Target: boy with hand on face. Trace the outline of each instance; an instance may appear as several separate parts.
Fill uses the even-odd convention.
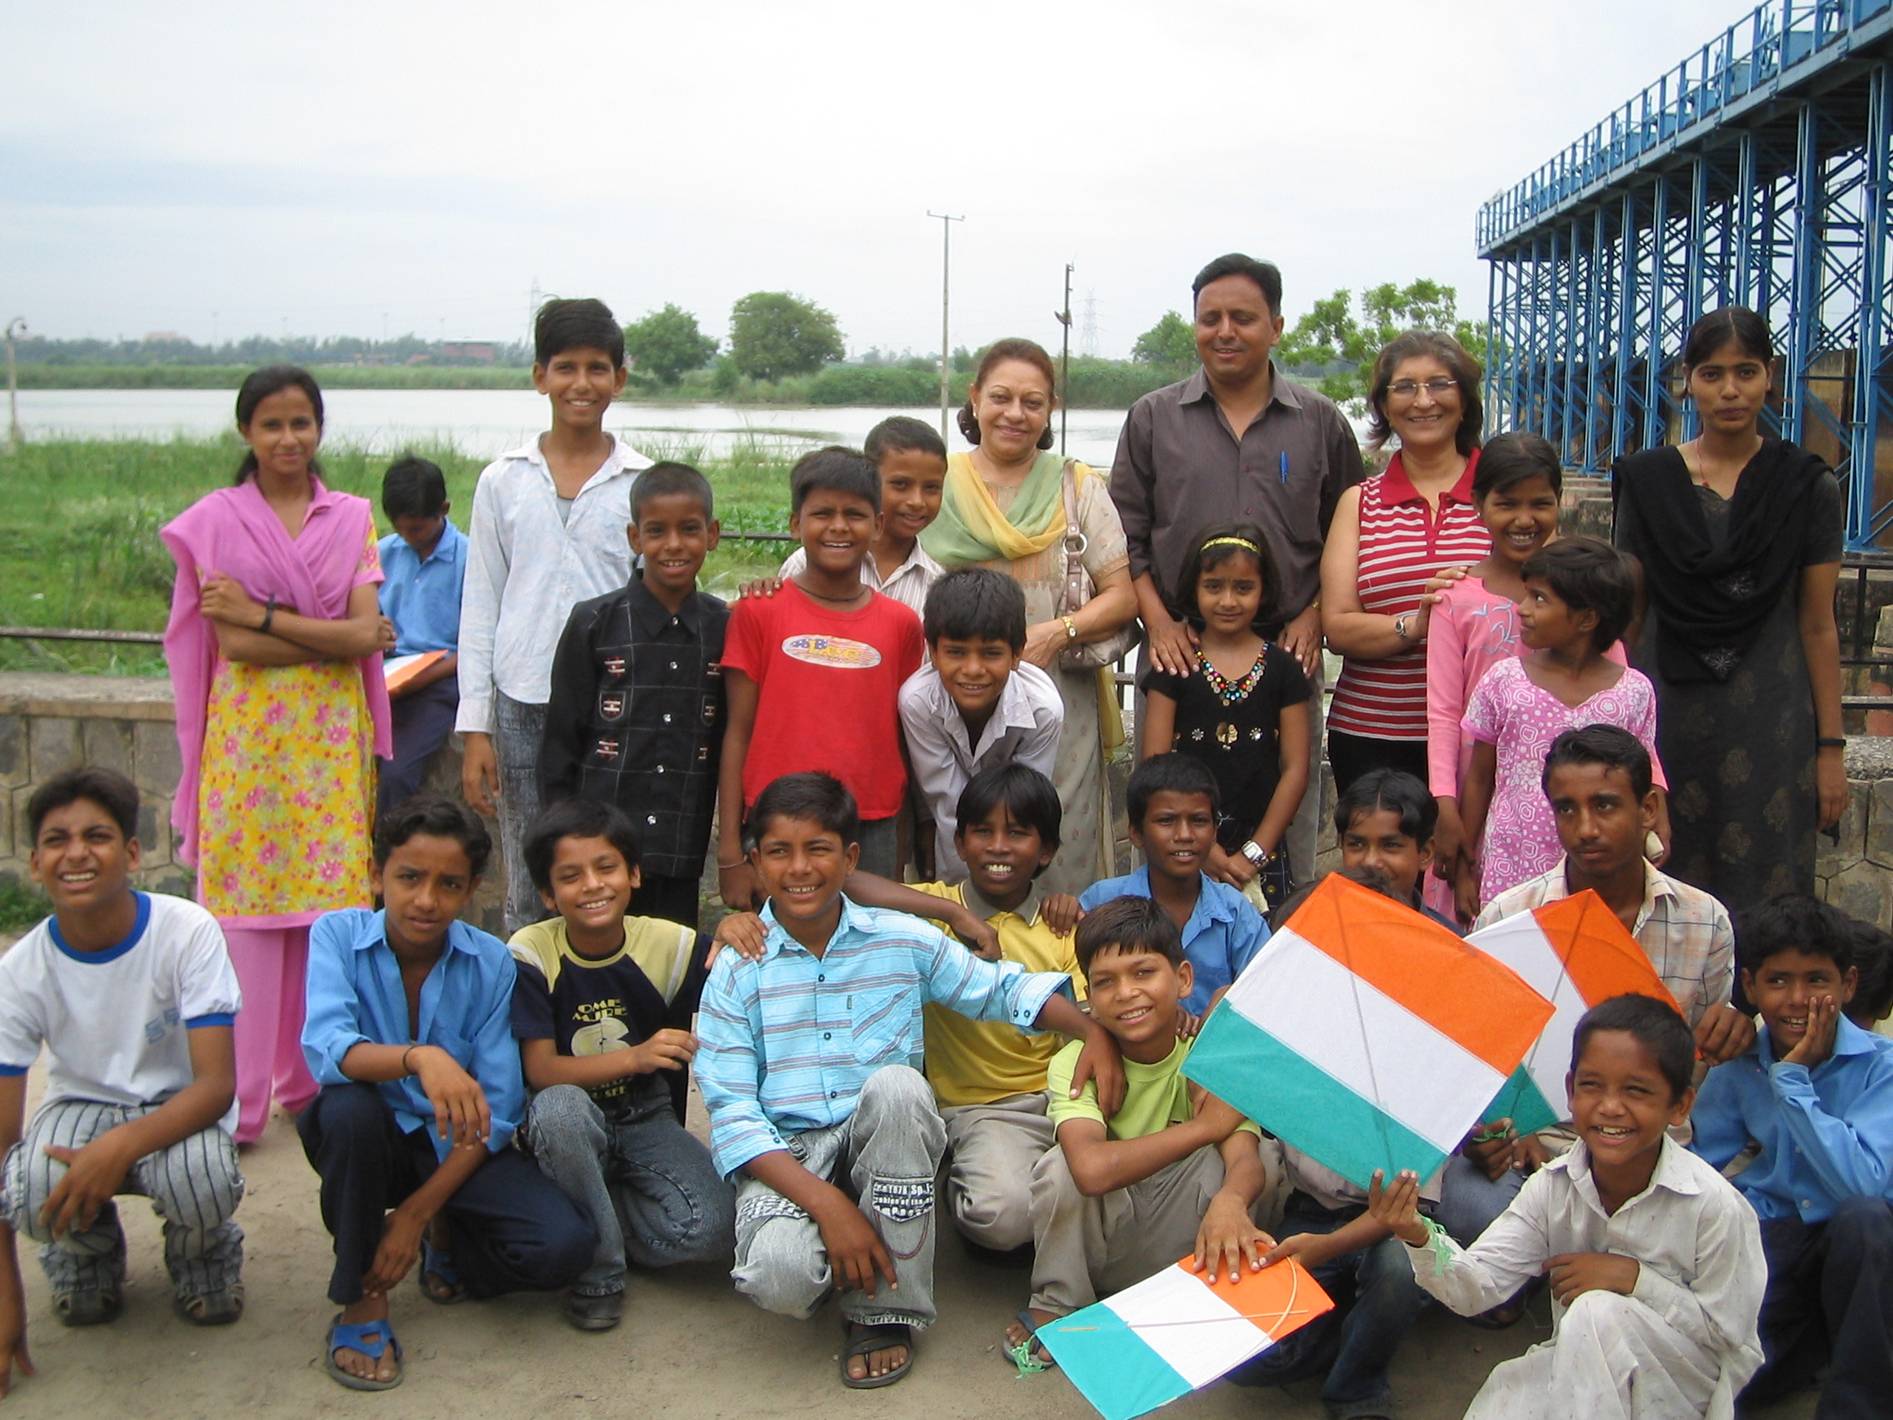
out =
[[[1122,1073],[1112,1041],[1070,999],[1070,977],[979,960],[927,922],[850,902],[842,886],[859,857],[857,812],[848,791],[829,774],[786,775],[759,794],[747,825],[752,864],[766,892],[764,953],[756,961],[728,951],[715,961],[702,999],[697,1077],[711,1120],[712,1152],[719,1169],[737,1184],[735,1284],[765,1309],[806,1319],[830,1291],[839,1289],[847,1330],[840,1380],[853,1389],[891,1385],[912,1367],[914,1331],[933,1322],[934,1181],[946,1139],[931,1089],[921,1075],[923,1007],[937,1002],[974,1019],[1085,1038],[1072,1087],[1096,1076],[1102,1094],[1121,1097]]]
[[[1467,1249],[1418,1213],[1418,1181],[1409,1171],[1388,1182],[1377,1172],[1370,1191],[1372,1217],[1401,1241],[1418,1285],[1463,1316],[1486,1311],[1541,1274],[1549,1278],[1553,1307],[1553,1338],[1496,1367],[1466,1413],[1468,1420],[1621,1420],[1732,1416],[1734,1398],[1762,1358],[1755,1322],[1761,1299],[1762,1255],[1754,1214],[1718,1171],[1675,1142],[1669,1131],[1690,1113],[1695,1049],[1689,1028],[1666,1002],[1628,994],[1601,1002],[1576,1027],[1567,1087],[1579,1142],[1532,1177],[1500,1217]]]
[[[1030,1216],[1035,1246],[1031,1300],[1005,1332],[1014,1355],[1043,1367],[1052,1360],[1035,1336],[1041,1326],[1144,1278],[1189,1251],[1211,1280],[1245,1267],[1256,1271],[1272,1242],[1252,1218],[1268,1180],[1260,1155],[1260,1130],[1225,1103],[1186,1080],[1182,1072],[1192,1041],[1180,1037],[1181,999],[1190,991],[1192,971],[1175,924],[1155,900],[1124,896],[1087,915],[1077,931],[1076,954],[1087,981],[1092,1015],[1110,1034],[1123,1057],[1127,1085],[1123,1104],[1107,1116],[1090,1085],[1072,1094],[1078,1046],[1068,1046],[1053,1058],[1047,1073],[1056,1146],[1040,1156],[1030,1175]]]
[[[643,848],[638,906],[644,916],[668,918],[695,931],[700,917],[699,885],[710,832],[725,721],[722,658],[730,611],[722,600],[697,589],[701,566],[720,540],[712,487],[698,469],[666,461],[643,471],[633,487],[629,545],[644,561],[643,572],[617,590],[574,607],[554,654],[539,767],[540,801],[550,806],[575,797],[616,805],[632,820]]]
[[[1767,1274],[1760,1323],[1764,1363],[1743,1396],[1744,1403],[1763,1403],[1810,1382],[1824,1361],[1828,1368],[1815,1416],[1821,1420],[1885,1413],[1893,1383],[1893,1043],[1845,1019],[1858,979],[1852,956],[1853,926],[1837,910],[1810,897],[1784,894],[1744,912],[1736,929],[1744,990],[1764,1020],[1763,1030],[1748,1052],[1710,1072],[1693,1110],[1694,1148],[1711,1165],[1723,1167],[1755,1139],[1762,1151],[1732,1182],[1758,1213]]]
[[[389,466],[382,483],[382,509],[396,531],[380,539],[378,551],[385,578],[378,591],[381,610],[396,630],[393,656],[402,657],[437,651],[445,653],[392,693],[394,757],[382,768],[377,791],[378,813],[417,793],[429,761],[452,733],[459,700],[457,646],[466,567],[466,538],[448,517],[451,509],[441,469],[429,460],[406,453]]]
[[[346,1389],[381,1391],[401,1383],[402,1349],[389,1322],[389,1296],[418,1261],[422,1295],[440,1306],[516,1290],[554,1290],[573,1283],[592,1258],[596,1235],[572,1202],[511,1144],[526,1100],[518,1051],[510,1027],[515,977],[514,960],[499,940],[459,920],[491,852],[487,831],[465,806],[436,796],[420,796],[381,816],[375,833],[373,884],[384,910],[346,909],[325,914],[312,926],[304,1052],[322,1091],[296,1122],[305,1153],[321,1180],[321,1212],[336,1252],[327,1296],[341,1308],[330,1324],[324,1350],[327,1373]]]
[[[178,1316],[199,1326],[233,1323],[243,1312],[242,1231],[231,1218],[244,1191],[234,1141],[235,1066],[232,1025],[241,999],[221,931],[209,913],[185,899],[134,891],[130,876],[139,865],[137,790],[123,776],[97,768],[59,773],[36,790],[26,805],[33,877],[51,900],[54,912],[0,957],[0,1397],[6,1396],[14,1366],[32,1375],[15,1233],[37,1241],[58,1320],[71,1327],[115,1320],[124,1302],[125,1241],[113,1197],[133,1193],[148,1197],[163,1220],[164,1253]],[[52,1058],[47,1092],[29,1121],[26,1116],[27,1073],[44,1044]]]

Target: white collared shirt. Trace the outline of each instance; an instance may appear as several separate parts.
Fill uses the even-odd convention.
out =
[[[630,578],[631,560],[627,534],[632,484],[651,461],[614,434],[610,454],[582,487],[562,520],[554,480],[537,438],[495,460],[482,471],[475,489],[459,634],[457,731],[492,733],[496,692],[527,704],[543,704],[549,699],[552,658],[570,611],[580,601],[622,589]]]
[[[1648,1188],[1610,1214],[1602,1207],[1583,1142],[1530,1177],[1506,1211],[1466,1250],[1442,1235],[1426,1247],[1405,1249],[1420,1286],[1459,1315],[1474,1316],[1510,1298],[1526,1281],[1539,1275],[1549,1257],[1566,1253],[1608,1253],[1636,1259],[1639,1275],[1631,1294],[1687,1339],[1718,1359],[1720,1370],[1710,1416],[1731,1415],[1733,1398],[1763,1361],[1757,1323],[1767,1271],[1755,1212],[1716,1169],[1666,1137]],[[1553,1322],[1553,1347],[1565,1308],[1553,1300]]]
[[[923,618],[926,597],[934,582],[944,575],[944,570],[916,540],[911,554],[883,582],[871,555],[864,557],[859,578],[864,584],[909,607],[917,616]],[[797,547],[781,565],[778,576],[786,580],[799,574],[806,566],[806,550]]]
[[[976,746],[971,742],[964,719],[932,664],[924,665],[904,682],[899,693],[899,711],[915,780],[926,797],[936,825],[936,865],[941,881],[963,882],[969,873],[954,848],[958,798],[975,772],[991,764],[1018,761],[1052,778],[1064,713],[1062,700],[1053,679],[1038,667],[1022,660],[1012,671]]]

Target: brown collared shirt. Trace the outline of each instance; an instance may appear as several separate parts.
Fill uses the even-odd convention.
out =
[[[1362,480],[1366,471],[1352,427],[1333,401],[1287,377],[1275,366],[1269,403],[1237,441],[1200,368],[1187,379],[1141,397],[1130,410],[1117,449],[1109,485],[1128,541],[1132,577],[1151,572],[1172,613],[1180,612],[1176,582],[1200,532],[1209,525],[1234,520],[1254,521],[1264,530],[1281,585],[1272,590],[1280,618],[1290,620],[1314,602],[1319,589],[1319,564],[1328,526],[1343,489]]]

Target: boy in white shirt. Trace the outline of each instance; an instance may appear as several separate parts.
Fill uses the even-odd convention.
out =
[[[623,589],[633,570],[625,529],[632,522],[630,490],[649,460],[603,428],[605,413],[626,380],[623,331],[600,300],[554,300],[541,307],[535,325],[534,387],[550,401],[551,428],[485,467],[475,488],[459,634],[459,707],[454,728],[464,734],[463,793],[474,810],[492,817],[496,796],[506,883],[505,924],[509,933],[539,919],[543,910],[522,859],[525,832],[539,811],[537,771],[558,634],[576,603]]]
[[[55,910],[0,959],[0,1349],[0,1396],[4,1396],[14,1363],[30,1375],[15,1231],[39,1243],[58,1319],[70,1327],[110,1322],[123,1308],[125,1241],[113,1200],[121,1192],[147,1196],[163,1220],[164,1253],[179,1317],[200,1326],[233,1323],[242,1312],[242,1231],[231,1218],[243,1191],[232,1131],[236,1122],[233,1029],[241,998],[221,931],[212,915],[184,899],[133,891],[129,875],[138,868],[137,790],[122,776],[100,768],[62,772],[39,788],[28,804],[32,873]],[[26,1075],[44,1044],[52,1055],[46,1096],[29,1123],[25,1119]]]

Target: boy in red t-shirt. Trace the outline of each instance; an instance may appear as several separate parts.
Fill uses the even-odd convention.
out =
[[[856,797],[861,815],[861,868],[891,878],[897,873],[895,821],[907,784],[898,711],[898,689],[924,658],[921,622],[909,608],[862,584],[859,572],[880,524],[880,479],[874,465],[854,450],[831,446],[804,456],[791,471],[791,532],[802,542],[807,564],[771,598],[744,598],[732,609],[723,656],[728,719],[721,754],[719,781],[718,890],[727,907],[759,909],[762,900],[740,836],[746,810],[768,783],[785,774],[822,770],[837,776]]]

